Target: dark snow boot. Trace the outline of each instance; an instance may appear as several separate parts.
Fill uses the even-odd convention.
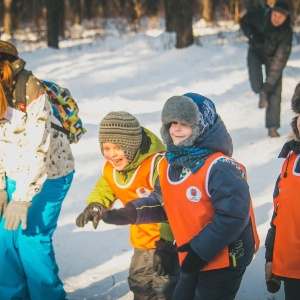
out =
[[[272,127],[268,129],[268,136],[272,138],[275,137],[280,137],[280,135],[277,131],[277,128],[276,127]]]

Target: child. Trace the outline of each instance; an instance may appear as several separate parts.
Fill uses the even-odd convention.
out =
[[[16,83],[19,79],[18,74],[25,66],[25,61],[19,58],[16,48],[8,42],[0,41],[0,68],[1,72],[0,95],[0,263],[0,299],[65,300],[66,294],[58,274],[58,268],[52,242],[52,237],[57,225],[62,203],[70,187],[74,172],[74,161],[67,135],[52,128],[51,124],[56,121],[45,89],[33,75],[30,76],[26,85],[26,91],[27,106],[22,107],[16,98]]]
[[[99,140],[102,153],[107,161],[104,166],[102,174],[87,201],[88,206],[79,216],[76,221],[77,226],[83,227],[88,221],[92,221],[95,230],[101,218],[101,211],[111,207],[116,199],[120,199],[124,205],[129,201],[138,197],[147,197],[153,189],[153,186],[157,176],[157,165],[164,153],[165,147],[159,139],[151,132],[145,128],[141,127],[137,119],[127,112],[117,111],[108,113],[102,120],[100,126]],[[134,295],[134,299],[170,299],[178,277],[179,269],[176,248],[172,243],[174,238],[170,231],[168,224],[163,224],[160,235],[159,224],[130,225],[130,241],[134,248],[134,252],[131,262],[128,280],[129,286]]]
[[[300,226],[299,212],[300,210],[299,198],[300,176],[300,115],[300,83],[297,84],[291,103],[292,109],[297,115],[292,121],[291,126],[293,131],[293,135],[290,140],[283,147],[279,155],[280,158],[286,158],[283,164],[281,173],[277,179],[273,196],[274,210],[271,222],[271,226],[268,232],[265,243],[266,251],[265,256],[266,260],[265,273],[267,288],[269,292],[276,293],[280,288],[281,279],[284,283],[285,297],[286,300],[295,300],[299,299],[300,291],[300,252],[299,247],[300,243],[298,234]]]
[[[131,202],[121,209],[103,212],[103,220],[108,223],[143,223],[163,218],[164,214],[162,207],[164,207],[178,246],[181,269],[180,278],[173,295],[173,300],[204,299],[234,299],[239,287],[246,268],[250,263],[259,243],[254,222],[248,185],[245,179],[245,170],[243,166],[231,158],[232,150],[232,141],[220,117],[216,112],[213,102],[205,97],[194,93],[189,93],[182,96],[176,96],[168,99],[163,108],[161,133],[163,141],[167,144],[167,151],[159,166],[159,179],[156,183],[155,190],[149,197],[136,200]]]

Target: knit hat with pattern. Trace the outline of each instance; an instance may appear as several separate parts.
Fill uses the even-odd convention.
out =
[[[127,160],[130,164],[132,162],[137,152],[141,145],[142,139],[142,129],[138,121],[134,116],[129,113],[122,111],[115,111],[107,114],[102,120],[100,124],[99,139],[100,144],[102,153],[103,153],[103,148],[102,146],[104,142],[112,143],[117,145],[123,150]]]

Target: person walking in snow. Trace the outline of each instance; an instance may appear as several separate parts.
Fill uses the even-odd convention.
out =
[[[18,75],[25,66],[25,61],[18,57],[18,52],[14,45],[5,41],[0,41],[0,70],[1,74],[0,93],[0,263],[0,300],[16,299],[47,300],[63,300],[67,297],[63,285],[58,275],[58,268],[52,243],[52,237],[57,225],[62,203],[70,187],[74,171],[74,161],[67,136],[51,127],[51,123],[55,121],[48,95],[38,79],[33,76],[29,77],[26,87],[26,93],[27,105],[22,105],[16,98],[16,83],[19,79]]]
[[[295,90],[291,103],[292,110],[298,115],[292,119],[291,126],[293,132],[289,141],[285,143],[279,155],[279,158],[285,158],[281,172],[276,182],[273,197],[273,214],[265,243],[265,257],[266,261],[265,270],[266,285],[269,292],[274,293],[278,292],[282,281],[284,282],[285,300],[298,300],[300,296],[300,255],[299,251],[300,239],[298,234],[300,226],[299,212],[300,208],[299,199],[300,177],[300,83],[298,83]]]
[[[161,133],[163,141],[167,146],[165,157],[159,162],[159,176],[156,182],[154,192],[147,197],[137,199],[126,204],[125,208],[103,211],[102,217],[105,222],[113,224],[139,224],[168,219],[178,247],[179,257],[181,268],[180,278],[173,294],[173,300],[191,300],[234,299],[246,269],[259,245],[251,202],[248,184],[245,179],[245,168],[231,157],[233,149],[231,137],[216,110],[213,102],[204,96],[193,93],[188,93],[182,96],[175,96],[168,99],[163,108]]]
[[[129,113],[122,111],[114,111],[107,114],[100,123],[99,140],[102,153],[106,160],[103,172],[87,200],[87,206],[76,220],[77,227],[84,227],[90,220],[96,230],[103,210],[108,210],[118,198],[124,205],[136,197],[147,197],[153,189],[154,183],[157,177],[157,165],[165,151],[165,147],[162,143],[152,132],[141,126],[136,118]],[[168,223],[152,224],[130,225],[130,241],[135,250],[131,260],[128,279],[129,286],[134,295],[134,300],[146,300],[151,299],[170,300],[179,275],[179,266],[176,248],[173,244],[174,238]]]
[[[290,24],[290,8],[287,2],[279,0],[275,4],[273,9],[266,5],[248,11],[240,20],[240,26],[244,34],[249,40],[249,46],[247,59],[250,83],[253,91],[259,94],[259,108],[266,108],[265,125],[268,130],[269,137],[279,137],[278,129],[280,126],[280,113],[282,86],[282,76],[283,70],[286,65],[291,52],[292,41],[293,33]],[[264,65],[265,75],[264,77],[262,66]]]

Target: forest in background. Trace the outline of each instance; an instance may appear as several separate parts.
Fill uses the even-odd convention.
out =
[[[34,42],[46,41],[48,47],[59,48],[59,41],[70,38],[82,38],[90,30],[99,36],[104,36],[110,21],[114,20],[114,24],[120,35],[140,32],[144,29],[143,20],[148,19],[147,24],[163,24],[166,32],[176,32],[176,48],[183,48],[195,43],[199,43],[200,37],[195,37],[193,30],[193,24],[202,19],[206,22],[206,26],[217,26],[220,21],[232,21],[232,24],[237,24],[241,16],[248,10],[258,5],[274,5],[275,0],[264,1],[260,0],[156,0],[25,0],[1,0],[0,5],[0,32],[2,40],[18,40],[18,32],[22,31],[22,38]],[[291,16],[292,24],[297,27],[300,8],[300,0],[285,0],[290,4],[292,12]]]

